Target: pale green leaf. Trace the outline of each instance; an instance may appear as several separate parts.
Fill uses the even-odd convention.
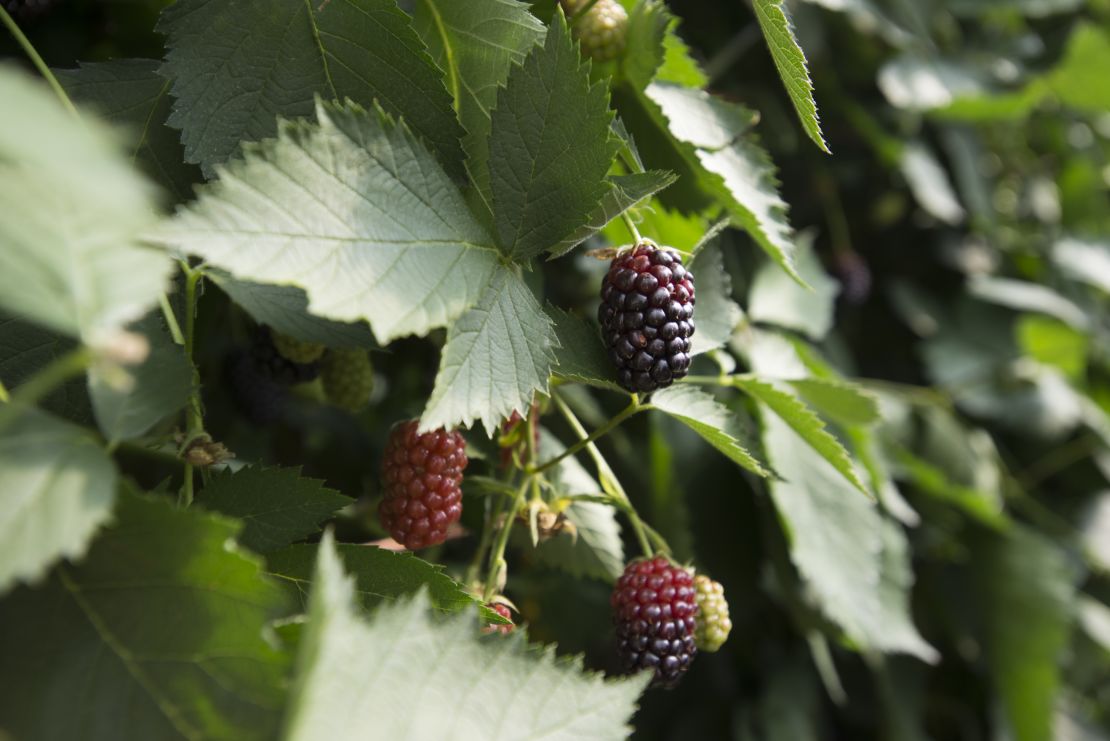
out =
[[[1101,241],[1067,238],[1057,242],[1052,248],[1052,259],[1065,275],[1072,279],[1097,288],[1104,293],[1110,294],[1110,241]]]
[[[812,239],[800,240],[796,260],[797,272],[811,288],[807,288],[792,281],[773,265],[768,263],[761,265],[753,279],[748,298],[748,315],[754,321],[767,323],[799,331],[816,340],[822,339],[833,326],[835,301],[839,288],[837,283],[828,276],[812,248]]]
[[[245,160],[236,160],[223,171],[220,180],[202,190],[198,202],[181,211],[155,235],[160,241],[199,256],[243,280],[298,286],[306,291],[311,314],[339,321],[368,320],[380,343],[411,333],[421,334],[448,323],[479,299],[499,258],[489,236],[470,213],[460,193],[408,127],[378,110],[368,112],[352,104],[342,108],[323,104],[318,111],[319,124],[284,122],[277,138],[247,147]]]
[[[785,14],[782,0],[754,0],[754,12],[780,76],[806,133],[823,152],[831,153],[822,134],[806,58],[795,37],[790,19]]]
[[[962,222],[966,214],[956,195],[946,172],[926,145],[915,140],[902,148],[899,167],[917,202],[928,214],[946,224],[955,225]]]
[[[346,569],[355,580],[355,591],[360,604],[367,610],[425,590],[433,608],[446,613],[462,611],[477,605],[475,598],[445,573],[442,566],[425,561],[410,553],[399,553],[376,547],[341,543],[335,547]],[[308,606],[314,569],[320,546],[313,544],[298,544],[267,554],[267,569],[284,585],[303,608]]]
[[[349,99],[369,109],[375,102],[394,116],[404,116],[415,133],[426,141],[444,169],[454,176],[462,176],[461,131],[443,83],[443,73],[434,65],[407,17],[392,0],[332,0],[318,4],[294,0],[276,0],[264,3],[232,3],[203,0],[179,0],[164,11],[157,29],[166,35],[168,51],[162,73],[173,82],[174,106],[169,125],[181,129],[187,160],[199,163],[208,177],[237,151],[241,141],[254,141],[274,136],[278,129],[276,118],[311,117],[316,95],[340,102]]]
[[[754,114],[741,106],[726,102],[703,91],[667,83],[654,82],[646,90],[647,106],[656,108],[684,160],[698,175],[704,188],[722,201],[736,224],[745,229],[767,254],[794,278],[801,282],[795,267],[793,233],[786,216],[787,205],[778,192],[775,168],[769,156],[749,129],[754,121]]]
[[[125,492],[120,495],[115,524],[105,529],[80,565],[59,565],[47,584],[37,589],[22,589],[7,597],[0,613],[0,712],[4,727],[18,738],[45,738],[117,741],[122,737],[141,739],[272,739],[285,697],[286,656],[273,648],[267,639],[268,623],[288,609],[279,587],[263,578],[259,564],[228,545],[237,530],[233,522],[198,511],[180,509],[164,498],[156,499]]]
[[[192,368],[181,347],[173,342],[159,315],[150,315],[137,328],[148,342],[150,350],[146,359],[138,366],[124,368],[130,380],[122,385],[94,366],[88,374],[89,392],[98,426],[108,441],[113,443],[138,437],[147,432],[159,422],[184,407],[192,387]]]
[[[450,428],[480,420],[489,434],[493,435],[499,424],[514,412],[527,409],[536,391],[546,392],[559,341],[551,321],[518,272],[503,266],[494,275],[479,302],[451,326],[443,350],[434,388],[421,419],[421,429]]]
[[[691,385],[679,384],[655,392],[651,398],[652,407],[668,414],[691,428],[717,449],[739,465],[761,476],[770,475],[764,466],[748,452],[742,441],[746,437],[740,429],[739,422],[733,414],[710,395]]]
[[[1053,14],[1070,12],[1078,9],[1085,4],[1085,0],[946,0],[945,9],[955,14],[963,16],[975,16],[989,14],[993,12],[1016,10],[1030,17],[1045,17]]]
[[[763,414],[763,442],[770,463],[787,478],[770,482],[771,495],[790,542],[791,558],[825,614],[838,624],[852,641],[862,647],[883,651],[911,653],[927,660],[935,660],[937,654],[919,635],[909,614],[909,591],[912,581],[907,544],[899,527],[883,519],[873,502],[859,496],[840,473],[783,420],[772,414]]]
[[[117,473],[109,457],[87,431],[36,411],[9,410],[7,415],[0,415],[0,488],[4,502],[0,510],[0,592],[6,591],[15,582],[37,581],[56,562],[63,558],[77,560],[83,556],[95,532],[110,518],[117,485]]]
[[[878,86],[886,98],[893,106],[910,110],[926,110],[944,107],[961,98],[971,98],[983,95],[989,89],[984,72],[978,67],[959,61],[924,55],[917,52],[908,52],[887,61],[879,71]]]
[[[1002,713],[1003,728],[1014,741],[1046,741],[1052,737],[1051,726],[1054,702],[1061,679],[1059,668],[1069,641],[1075,595],[1075,575],[1067,554],[1045,537],[1033,531],[1018,526],[1007,535],[989,534],[977,543],[970,561],[977,605],[984,622],[981,639],[985,644],[988,662]]]
[[[1069,378],[1076,381],[1082,381],[1087,368],[1089,339],[1087,334],[1053,318],[1034,314],[1021,316],[1015,327],[1017,342],[1025,353],[1039,362],[1055,366]]]
[[[660,171],[651,171],[626,175],[618,175],[607,179],[609,187],[600,204],[590,217],[588,221],[569,237],[561,241],[550,249],[551,259],[564,255],[576,246],[604,228],[624,213],[675,182],[677,178],[672,173]]]
[[[119,137],[91,117],[73,118],[46,87],[15,68],[1,67],[0,96],[8,113],[0,133],[0,307],[54,330],[96,345],[127,323],[140,318],[164,290],[172,264],[163,253],[138,246],[137,236],[154,222],[153,188],[133,167],[121,150]]]
[[[1034,282],[984,275],[973,278],[968,284],[968,292],[977,298],[996,304],[1023,311],[1031,311],[1054,317],[1079,331],[1087,331],[1090,321],[1085,311],[1072,301],[1046,285]]]
[[[298,469],[247,466],[235,472],[225,471],[213,475],[196,497],[197,503],[210,510],[241,520],[244,526],[238,537],[239,543],[257,552],[266,553],[286,546],[319,531],[320,523],[351,503],[351,499],[325,487],[322,480],[301,477]]]
[[[540,543],[535,552],[538,560],[565,570],[575,576],[595,578],[613,582],[624,570],[624,549],[615,508],[597,502],[575,501],[565,511],[567,519],[575,528],[575,535],[563,533]],[[548,476],[555,498],[578,495],[600,495],[603,488],[573,455],[564,459],[550,471]],[[541,460],[547,460],[562,453],[566,449],[558,440],[544,429],[541,433],[539,451]]]
[[[480,193],[489,194],[489,139],[492,110],[496,101],[499,87],[505,83],[512,65],[522,63],[528,51],[545,36],[545,27],[530,11],[528,5],[517,0],[417,0],[414,15],[414,26],[426,44],[433,59],[445,73],[445,81],[461,123],[466,132],[463,141],[470,173]]]
[[[655,79],[661,82],[670,82],[696,88],[703,88],[710,82],[693,56],[690,49],[680,36],[678,32],[678,23],[674,22],[670,27],[664,39],[664,57],[662,65],[656,71]]]
[[[693,337],[692,354],[700,354],[724,346],[730,339],[733,331],[743,318],[743,312],[733,299],[731,278],[724,265],[722,253],[718,246],[711,245],[699,252],[696,258],[689,263],[689,268],[696,280],[697,302],[696,331]]]
[[[554,322],[556,335],[561,348],[557,356],[558,363],[552,371],[557,377],[610,390],[624,392],[615,380],[615,370],[603,344],[596,326],[559,308],[549,304],[546,311]]]
[[[836,423],[848,426],[866,426],[879,420],[879,408],[877,398],[859,386],[842,380],[826,378],[805,378],[786,381],[807,403]]]
[[[856,471],[850,456],[838,439],[828,432],[823,421],[795,395],[785,390],[781,384],[757,379],[753,377],[735,376],[732,380],[736,386],[766,406],[792,428],[796,434],[808,444],[842,476],[860,491],[871,496]]]
[[[399,741],[441,738],[502,740],[542,738],[557,741],[623,738],[629,731],[626,725],[648,677],[604,681],[599,675],[583,673],[580,662],[555,661],[551,650],[528,649],[523,636],[479,637],[477,623],[470,614],[434,620],[426,597],[380,606],[368,622],[354,608],[354,581],[343,573],[330,533],[321,544],[309,603],[308,622],[301,639],[297,670],[286,717],[286,737],[291,741],[325,738],[334,741],[372,737]],[[351,656],[372,658],[369,665],[352,664]]]
[[[177,201],[185,200],[192,196],[193,184],[201,179],[198,169],[183,162],[184,156],[179,132],[166,126],[172,102],[169,92],[171,82],[158,74],[159,61],[142,59],[116,59],[108,62],[82,63],[77,69],[53,71],[75,102],[87,105],[109,121],[122,125],[129,135],[128,142],[132,160],[140,165],[146,173],[170,191]]]
[[[353,322],[340,322],[324,319],[308,312],[308,300],[304,290],[294,286],[257,283],[237,279],[221,270],[209,269],[205,272],[231,299],[257,322],[268,326],[280,333],[305,342],[313,342],[336,348],[371,348],[376,346],[372,332],[365,321]]]
[[[512,69],[505,87],[499,91],[492,115],[489,145],[489,192],[485,195],[493,214],[499,243],[506,253],[521,261],[532,257],[559,244],[588,222],[610,188],[605,178],[620,144],[608,134],[614,116],[608,105],[608,86],[602,82],[591,83],[587,65],[582,62],[561,12],[557,12],[543,46],[535,46],[522,65]]]

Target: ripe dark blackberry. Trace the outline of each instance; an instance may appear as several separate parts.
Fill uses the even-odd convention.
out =
[[[251,354],[245,350],[236,349],[226,357],[224,365],[224,378],[235,404],[246,418],[256,424],[270,424],[282,418],[288,408],[289,400],[289,392],[286,387],[276,382],[260,371]]]
[[[693,577],[687,570],[673,564],[663,555],[630,563],[618,581],[611,596],[611,605],[616,628],[618,652],[626,671],[633,672],[648,669],[654,670],[653,686],[668,688],[673,687],[688,669],[697,652],[695,640],[697,604]]]
[[[319,363],[297,363],[283,356],[275,345],[269,328],[261,328],[254,335],[251,345],[250,354],[260,374],[280,384],[293,385],[313,381],[319,374],[320,368]]]
[[[695,300],[694,279],[677,254],[645,241],[630,252],[614,259],[603,281],[598,315],[604,340],[617,370],[619,383],[629,391],[646,393],[669,385],[687,374],[690,364],[691,337],[695,330],[693,318]]]
[[[459,520],[462,510],[460,483],[468,461],[465,449],[465,440],[459,432],[441,429],[421,434],[417,432],[417,419],[398,424],[392,429],[383,458],[382,477],[384,496],[378,510],[380,522],[393,538],[411,551],[441,543],[445,540],[448,527]]]

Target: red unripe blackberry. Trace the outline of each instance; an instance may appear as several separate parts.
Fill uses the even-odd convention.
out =
[[[648,669],[654,670],[653,686],[669,688],[674,686],[687,670],[697,652],[695,641],[697,604],[693,576],[687,570],[673,564],[663,555],[630,563],[618,581],[611,596],[611,604],[616,631],[618,652],[626,671],[633,672]]]
[[[468,461],[465,449],[465,440],[459,432],[440,429],[420,434],[417,430],[417,419],[397,424],[391,431],[383,457],[382,478],[384,497],[378,508],[380,522],[393,538],[411,551],[441,543],[445,540],[448,527],[460,519],[462,508],[460,484]]]
[[[487,634],[493,633],[508,634],[512,632],[516,625],[512,621],[512,615],[509,607],[503,603],[495,602],[495,603],[485,605],[500,616],[510,621],[508,624],[495,624],[491,623],[482,629],[482,633]]]
[[[617,370],[619,383],[628,391],[646,393],[667,386],[689,373],[691,338],[695,330],[693,318],[695,299],[693,275],[685,269],[678,254],[646,242],[631,251],[614,259],[603,281],[598,315],[604,340]]]

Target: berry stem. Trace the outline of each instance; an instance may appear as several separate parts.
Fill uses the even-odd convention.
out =
[[[169,330],[173,339],[176,344],[183,346],[185,345],[185,340],[179,323],[168,298],[167,294],[163,292],[159,297],[160,306]]]
[[[504,567],[504,554],[513,523],[524,501],[527,490],[535,484],[535,476],[525,476],[519,486],[504,520],[500,525],[500,529],[488,562],[488,568],[484,586],[483,602],[488,603],[499,591],[498,576]]]
[[[561,453],[539,465],[529,469],[526,473],[537,474],[544,472],[564,459],[579,452],[613,430],[624,421],[644,408],[634,396],[629,405],[593,432],[566,449]]]
[[[181,265],[185,276],[185,327],[183,340],[185,353],[191,368],[191,389],[185,411],[186,423],[186,445],[203,432],[203,415],[200,394],[200,375],[194,358],[195,340],[195,324],[197,305],[197,287],[204,274],[200,271],[192,269],[184,260]],[[178,498],[179,506],[186,508],[192,504],[194,493],[194,468],[190,463],[184,462],[184,482]]]
[[[68,112],[76,118],[79,118],[79,113],[61,84],[29,40],[8,13],[4,6],[0,4],[0,21],[5,25],[36,68],[50,86]]]
[[[635,243],[638,244],[643,241],[642,237],[639,232],[635,224],[632,220],[627,211],[621,213],[621,218],[632,236]]]
[[[552,396],[557,407],[570,426],[583,442],[584,446],[589,452],[595,463],[603,487],[610,496],[610,504],[625,513],[631,523],[644,555],[649,557],[655,554],[656,549],[652,547],[645,529],[645,525],[611,469],[592,441],[587,441],[588,436],[583,426],[566,403],[557,393]],[[637,411],[649,407],[640,405],[637,396],[633,396],[632,404],[637,407]],[[663,551],[669,550],[660,536]]]

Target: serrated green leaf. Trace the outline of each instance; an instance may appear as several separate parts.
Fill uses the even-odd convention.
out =
[[[664,57],[662,65],[656,70],[655,79],[661,82],[671,82],[689,87],[702,88],[708,85],[709,80],[693,56],[688,46],[678,33],[679,24],[677,20],[670,25],[668,32],[664,38]]]
[[[63,558],[76,560],[83,556],[93,535],[110,517],[117,486],[117,473],[110,459],[85,430],[32,410],[8,410],[11,415],[0,430],[0,488],[5,500],[0,512],[0,594],[17,582],[29,582],[39,580],[53,564]]]
[[[752,282],[748,299],[748,315],[754,321],[767,323],[799,331],[816,340],[823,339],[833,326],[835,301],[839,288],[837,283],[828,276],[812,248],[812,240],[804,234],[795,253],[797,273],[810,289],[790,280],[772,264],[766,263],[760,266]]]
[[[425,561],[410,553],[399,553],[375,547],[349,544],[340,544],[335,547],[347,571],[355,581],[355,591],[360,604],[368,610],[424,590],[433,608],[445,613],[459,612],[478,604],[474,597],[445,573],[442,566]],[[298,544],[267,554],[267,568],[289,591],[302,607],[308,607],[314,569],[320,547],[315,544]]]
[[[560,10],[553,20],[543,46],[535,46],[522,65],[512,68],[505,87],[498,92],[496,105],[492,113],[489,146],[489,191],[484,194],[492,210],[499,244],[507,254],[523,261],[554,247],[588,222],[610,188],[605,178],[620,144],[608,135],[613,116],[609,108],[607,84],[590,82],[587,64],[582,63]],[[482,164],[468,159],[472,172]]]
[[[1034,531],[1018,527],[1006,535],[988,534],[975,545],[971,565],[975,596],[980,613],[985,619],[981,639],[985,643],[988,662],[1002,709],[1002,727],[1017,741],[1040,741],[1052,738],[1051,722],[1054,702],[1061,679],[1059,668],[1069,640],[1075,594],[1075,574],[1067,555],[1052,542]]]
[[[778,193],[775,169],[766,151],[760,146],[756,137],[748,131],[755,119],[754,114],[741,106],[726,102],[703,91],[668,83],[654,82],[645,91],[647,104],[660,125],[665,126],[684,160],[695,172],[703,188],[721,200],[737,225],[745,229],[767,254],[797,281],[804,284],[795,267],[793,233],[786,216],[787,205]]]
[[[733,384],[766,406],[785,422],[842,476],[865,495],[871,496],[857,473],[849,455],[840,442],[825,429],[825,423],[795,395],[783,389],[781,385],[751,377],[733,376]]]
[[[767,469],[751,455],[741,442],[744,436],[740,430],[738,422],[731,412],[708,394],[691,385],[679,384],[655,392],[650,399],[652,407],[668,414],[692,429],[717,449],[743,468],[765,477],[770,475]]]
[[[271,739],[285,695],[286,656],[273,648],[264,637],[269,621],[285,611],[287,604],[278,586],[263,578],[259,564],[227,546],[237,530],[232,522],[194,510],[180,510],[165,498],[154,499],[125,492],[120,495],[115,524],[105,529],[80,565],[60,565],[47,584],[37,589],[22,589],[6,598],[0,617],[0,712],[5,728],[19,738],[63,738],[116,741],[122,736],[146,739]]]
[[[763,442],[770,464],[786,475],[786,479],[770,481],[771,495],[790,542],[791,557],[825,614],[839,625],[853,642],[862,647],[883,651],[912,653],[926,660],[934,660],[937,654],[919,635],[909,614],[909,589],[912,581],[906,540],[898,526],[883,519],[872,501],[860,497],[840,473],[783,420],[772,414],[763,414]]]
[[[154,238],[202,258],[243,280],[298,286],[306,291],[311,314],[340,321],[368,320],[379,342],[446,325],[479,299],[499,260],[491,239],[470,213],[461,195],[408,127],[379,110],[368,112],[356,106],[320,105],[317,124],[284,122],[277,138],[248,147],[245,160],[231,163],[218,181],[202,189],[198,202],[181,211]]]
[[[553,370],[555,376],[573,381],[623,393],[623,389],[613,380],[614,370],[596,328],[585,320],[570,314],[555,306],[548,304],[547,313],[554,322],[555,332],[561,348],[558,354],[558,363]]]
[[[806,58],[794,34],[792,25],[783,8],[783,0],[754,0],[753,10],[780,76],[806,133],[822,151],[831,154],[822,133],[813,94],[813,86],[809,74]]]
[[[657,70],[663,63],[665,51],[665,40],[669,27],[676,21],[662,0],[645,0],[634,5],[629,12],[625,36],[625,49],[619,59],[621,80],[637,90],[643,90],[654,78]]]
[[[119,136],[87,115],[79,120],[65,111],[47,88],[16,69],[0,67],[0,96],[10,113],[0,131],[0,307],[54,330],[95,344],[144,314],[164,289],[172,266],[165,254],[138,246],[137,235],[152,224],[155,214],[152,185],[136,172],[121,151]]]
[[[179,133],[165,124],[171,112],[170,81],[158,75],[159,61],[142,59],[118,59],[107,62],[82,64],[75,69],[53,71],[74,102],[86,104],[107,120],[126,126],[132,158],[148,175],[170,191],[176,201],[185,200],[192,196],[193,184],[200,181],[200,170],[183,162],[184,156]]]
[[[536,391],[546,392],[559,341],[551,321],[520,275],[511,268],[501,267],[494,275],[478,303],[451,326],[443,350],[434,388],[421,419],[421,429],[450,428],[480,420],[491,437],[501,422],[515,411],[527,410]]]
[[[806,378],[787,381],[809,405],[835,422],[847,426],[867,426],[879,420],[879,410],[877,398],[859,386],[838,379]]]
[[[149,315],[137,328],[149,343],[150,350],[146,359],[139,365],[125,368],[131,381],[122,387],[105,376],[103,372],[95,367],[88,374],[89,393],[98,426],[110,444],[135,438],[144,434],[160,421],[182,409],[187,402],[192,386],[192,368],[181,346],[174,344],[159,315]]]
[[[369,108],[376,103],[394,116],[403,116],[437,156],[442,167],[453,176],[462,177],[461,130],[453,112],[441,71],[434,65],[407,17],[392,0],[332,0],[316,5],[298,0],[277,0],[265,3],[232,3],[203,0],[180,0],[164,11],[157,29],[166,35],[168,51],[161,73],[172,81],[175,101],[169,125],[181,129],[187,161],[199,163],[208,178],[238,150],[241,141],[254,141],[274,136],[278,129],[275,117],[294,118],[313,115],[315,95],[341,102],[348,99]]]
[[[368,324],[364,321],[354,322],[340,322],[324,319],[308,312],[308,300],[305,291],[297,287],[257,283],[240,280],[220,270],[208,269],[206,273],[231,299],[257,322],[268,326],[280,333],[305,342],[314,342],[333,348],[371,348],[377,345]]]
[[[564,533],[540,543],[534,552],[539,561],[565,570],[575,576],[595,578],[613,582],[624,570],[624,549],[615,508],[597,502],[575,501],[565,511],[568,521],[575,526],[576,535]],[[556,497],[600,494],[603,489],[574,456],[564,459],[549,472],[548,477]],[[540,460],[547,460],[561,454],[566,447],[544,429],[541,433],[539,446]]]
[[[743,312],[731,297],[732,293],[731,277],[725,268],[721,251],[718,247],[711,245],[701,251],[695,259],[689,263],[689,268],[696,280],[697,302],[696,332],[693,337],[692,354],[697,355],[724,346],[730,339],[733,331],[743,318]]]
[[[600,204],[586,223],[573,234],[550,249],[551,259],[563,256],[579,244],[603,229],[611,222],[625,212],[675,182],[677,178],[673,173],[658,171],[649,171],[635,174],[614,176],[607,179],[609,189],[603,197]]]
[[[468,168],[481,194],[489,194],[489,138],[491,126],[491,112],[496,102],[499,87],[504,85],[513,65],[520,65],[531,48],[543,39],[546,29],[531,12],[528,5],[517,0],[471,0],[465,3],[454,0],[418,0],[414,12],[414,27],[427,45],[433,59],[445,73],[445,81],[464,130],[463,148],[467,155]]]
[[[286,738],[293,740],[326,738],[339,741],[370,736],[400,741],[433,738],[488,739],[546,738],[552,741],[623,738],[628,732],[627,723],[648,677],[603,681],[601,676],[582,672],[580,662],[555,661],[551,651],[529,650],[522,635],[481,638],[471,614],[434,621],[426,597],[380,606],[368,623],[354,609],[354,581],[343,573],[330,533],[321,545],[295,679],[286,720]],[[374,657],[371,670],[351,672],[351,656]],[[460,678],[472,676],[476,666],[481,668],[481,680],[460,684]],[[431,706],[438,712],[423,712]]]
[[[297,469],[248,466],[234,472],[226,471],[213,475],[198,494],[196,501],[207,509],[241,520],[244,524],[237,540],[243,545],[261,554],[286,546],[319,531],[319,524],[353,501],[333,490],[325,487],[323,480],[302,477]]]
[[[76,343],[72,340],[49,331],[35,324],[12,317],[0,312],[0,380],[9,391],[16,388],[38,371],[76,347]],[[40,408],[71,421],[84,424],[93,422],[92,412],[85,378],[81,377],[62,384],[39,402]]]

